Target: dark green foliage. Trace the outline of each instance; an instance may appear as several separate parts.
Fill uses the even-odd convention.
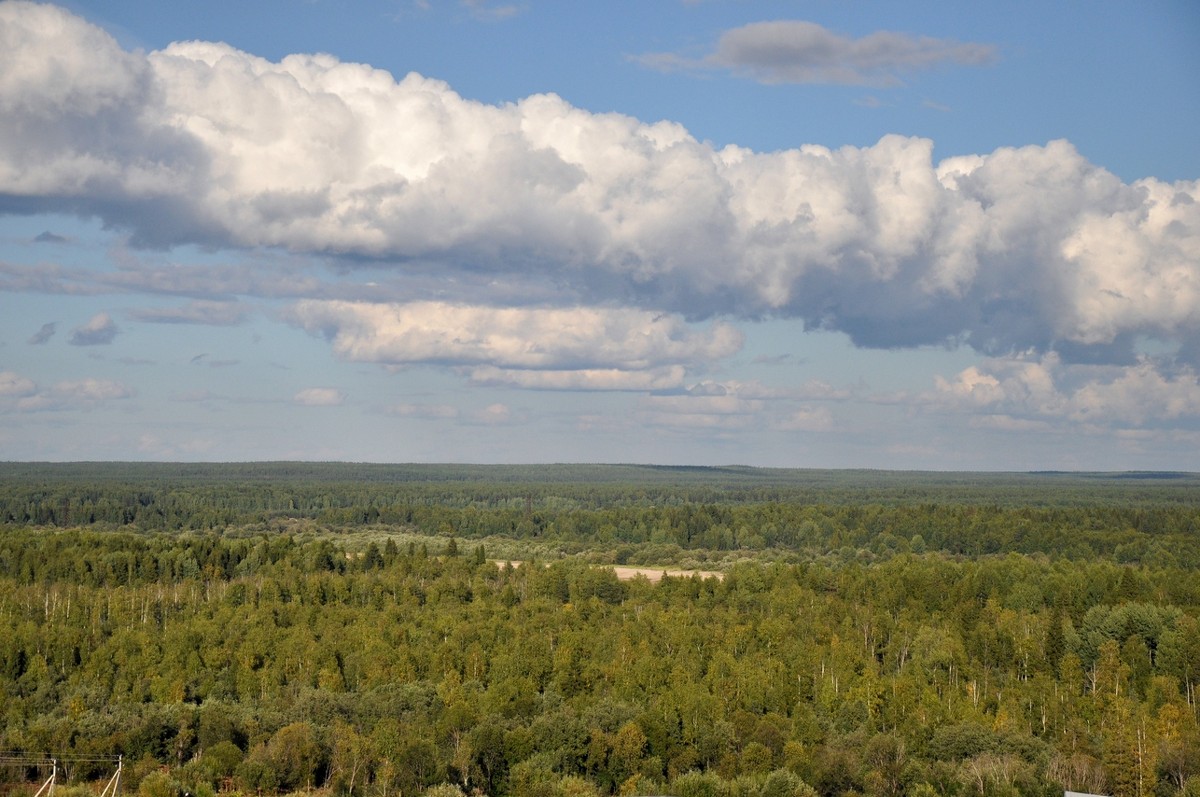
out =
[[[137,765],[136,788],[152,797],[186,790],[201,797],[227,786],[264,793],[328,786],[337,795],[414,795],[443,783],[464,794],[515,795],[605,793],[751,795],[1039,794],[1065,788],[1172,796],[1200,775],[1196,688],[1200,678],[1200,580],[1197,576],[1197,496],[1191,477],[1154,480],[1058,476],[975,478],[887,474],[583,468],[596,483],[573,482],[544,469],[472,469],[351,466],[27,466],[1,467],[0,502],[10,521],[0,531],[0,748],[80,756],[119,754]],[[622,581],[602,562],[714,560],[733,547],[724,579],[691,577]],[[553,562],[497,567],[487,552],[526,539],[556,553]],[[78,764],[70,777],[103,780],[104,766]],[[55,514],[40,525],[14,520],[17,505],[30,517]],[[119,507],[121,522],[100,519]]]
[[[930,757],[942,760],[960,761],[995,751],[999,746],[1000,740],[997,734],[988,727],[974,723],[963,723],[944,726],[934,729],[926,750]]]

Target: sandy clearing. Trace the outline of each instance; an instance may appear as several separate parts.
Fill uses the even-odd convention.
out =
[[[704,579],[712,577],[722,581],[725,573],[714,571],[688,570],[616,566],[612,568],[620,580],[630,580],[640,575],[645,577],[652,582],[660,582],[664,575],[674,577],[685,577],[698,576]]]
[[[608,567],[614,571],[619,580],[631,580],[639,576],[643,576],[653,583],[661,581],[664,575],[674,577],[687,577],[698,576],[704,579],[712,577],[722,581],[725,574],[717,571],[688,570],[668,568],[636,567],[597,565],[595,567]],[[510,563],[515,568],[523,564],[523,560],[496,560],[496,565],[501,568]]]

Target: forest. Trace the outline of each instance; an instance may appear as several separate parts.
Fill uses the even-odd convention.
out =
[[[0,463],[0,790],[31,795],[58,761],[58,789],[71,797],[99,794],[121,761],[121,792],[147,797],[302,794],[377,797],[672,795],[698,797],[1061,795],[1064,790],[1128,797],[1200,796],[1200,475],[1183,473],[957,474],[572,465],[506,466],[324,464]],[[617,564],[719,573],[619,579]]]

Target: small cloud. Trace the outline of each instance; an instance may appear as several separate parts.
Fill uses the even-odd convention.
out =
[[[35,394],[37,390],[36,384],[31,380],[14,372],[8,371],[0,371],[0,397],[12,397],[21,398],[30,396]]]
[[[996,415],[982,415],[969,419],[968,424],[971,428],[996,430],[1007,432],[1054,432],[1055,426],[1045,421],[1011,417],[1013,416],[998,414]]]
[[[203,365],[212,368],[232,367],[239,364],[241,360],[231,359],[220,360],[216,359],[210,359],[209,353],[202,353],[192,357],[189,362],[193,365]]]
[[[472,420],[477,423],[485,425],[503,425],[511,422],[513,418],[512,413],[509,407],[502,403],[494,403],[472,414]]]
[[[19,377],[12,389],[17,392],[9,394],[20,397],[15,407],[20,411],[29,412],[45,411],[84,410],[90,409],[104,402],[132,398],[136,391],[119,382],[92,378],[58,382],[49,389],[39,390],[28,380]],[[4,375],[0,375],[0,394],[3,394]]]
[[[667,390],[680,387],[683,383],[685,370],[683,366],[675,365],[641,371],[635,370],[607,369],[548,370],[504,369],[491,366],[482,366],[471,371],[470,376],[473,383],[485,385],[496,385],[536,390],[575,391],[634,391]]]
[[[130,398],[135,394],[130,388],[116,381],[87,378],[80,380],[58,382],[53,389],[54,393],[61,397],[87,402],[95,402],[116,399]]]
[[[40,327],[42,328],[27,340],[30,345],[38,345],[45,344],[56,332],[56,322],[49,322]]]
[[[710,383],[694,388],[694,392],[681,395],[653,395],[642,399],[639,416],[645,423],[666,428],[706,429],[715,431],[745,429],[755,425],[765,407],[763,400],[741,398],[733,391]]]
[[[877,97],[872,95],[868,95],[855,100],[854,104],[861,107],[872,108],[878,108],[883,106],[885,104]]]
[[[38,243],[54,243],[56,244],[67,243],[68,239],[49,231],[43,231],[32,240]]]
[[[703,70],[706,66],[705,61],[670,52],[658,52],[631,56],[627,59],[646,68],[665,73],[692,72]]]
[[[817,400],[842,401],[852,398],[854,394],[852,390],[836,387],[820,380],[809,380],[792,392],[793,397],[804,400]]]
[[[922,107],[944,113],[948,113],[952,110],[949,106],[927,99],[922,102]]]
[[[957,41],[890,31],[878,31],[860,38],[850,38],[831,31],[815,23],[801,20],[777,20],[750,24],[723,32],[712,53],[698,60],[667,53],[646,54],[635,59],[646,66],[664,71],[728,69],[735,74],[768,84],[788,83],[893,86],[902,84],[899,74],[933,68],[942,64],[979,65],[995,61],[997,49],[992,45]]]
[[[219,326],[232,326],[242,323],[249,313],[249,309],[237,302],[208,301],[196,300],[181,307],[165,308],[148,308],[131,311],[129,315],[136,320],[151,323],[188,324]]]
[[[831,412],[825,407],[804,407],[795,411],[785,418],[778,424],[778,428],[785,431],[829,431],[833,426],[833,420]]]
[[[345,401],[345,395],[340,391],[333,388],[326,388],[316,387],[304,389],[296,393],[293,399],[296,403],[308,406],[339,406]]]
[[[521,5],[513,3],[499,3],[488,0],[462,0],[462,4],[469,9],[474,18],[484,21],[496,21],[513,17],[521,13],[524,9]]]
[[[692,386],[685,391],[687,396],[722,396],[737,395],[739,392],[736,384],[732,383],[727,384],[713,381],[703,381]]]
[[[751,362],[756,365],[781,365],[791,363],[802,364],[807,361],[796,357],[791,352],[777,355],[760,355],[753,358]]]
[[[390,406],[385,410],[386,414],[401,417],[417,418],[430,420],[458,418],[459,413],[458,409],[450,405],[440,404],[405,403]]]
[[[106,345],[111,344],[119,330],[109,315],[104,312],[96,315],[85,324],[73,329],[68,343],[77,346]]]

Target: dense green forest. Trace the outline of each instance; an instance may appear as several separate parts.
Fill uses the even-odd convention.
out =
[[[112,774],[111,755],[123,756],[123,791],[149,797],[328,790],[339,797],[476,794],[545,797],[607,794],[754,797],[789,795],[1048,795],[1070,790],[1134,797],[1200,795],[1200,477],[1190,474],[953,474],[597,466],[403,466],[285,463],[221,465],[0,463],[0,750],[61,759],[70,791],[97,790]],[[724,576],[618,580],[616,563],[719,570]],[[5,788],[36,788],[44,770],[2,764]]]

